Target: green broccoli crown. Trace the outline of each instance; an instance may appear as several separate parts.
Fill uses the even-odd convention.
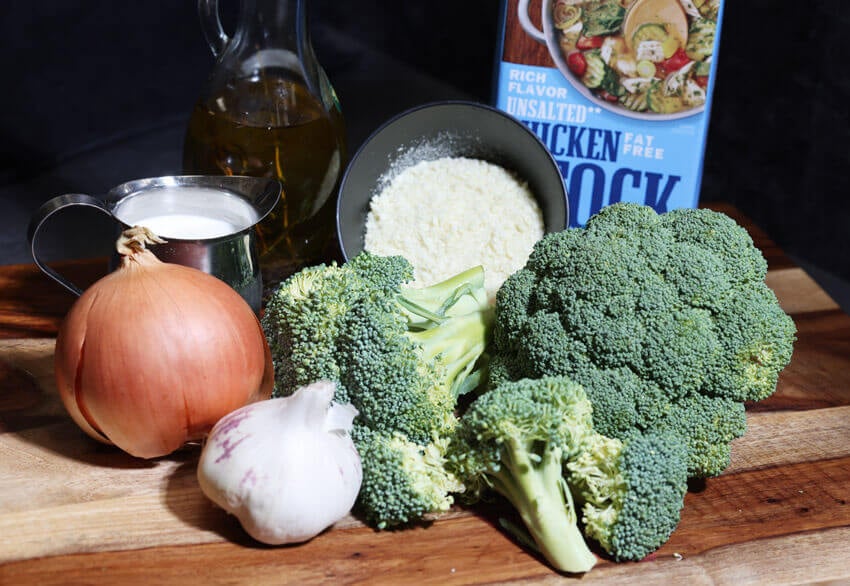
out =
[[[565,377],[545,377],[540,379],[524,379],[504,384],[481,395],[470,405],[461,418],[461,425],[457,432],[457,440],[475,449],[455,451],[456,463],[461,464],[468,476],[501,472],[505,468],[504,451],[511,443],[531,453],[548,447],[561,449],[565,460],[579,452],[586,437],[593,432],[591,416],[592,407],[582,387]]]
[[[275,396],[287,396],[300,387],[322,379],[339,380],[339,368],[334,354],[341,320],[352,304],[363,292],[362,282],[354,277],[350,269],[333,264],[327,265],[322,264],[304,269],[285,280],[267,302],[262,320],[262,325],[270,346],[275,372]],[[338,389],[337,400],[347,401],[344,389]]]
[[[767,263],[760,251],[754,246],[750,235],[731,218],[725,214],[705,209],[690,209],[685,208],[670,211],[659,216],[661,222],[670,231],[677,242],[691,244],[708,252],[719,259],[721,264],[725,269],[725,276],[734,284],[762,282],[767,274]]]
[[[585,451],[567,464],[568,480],[577,501],[582,504],[582,518],[585,534],[596,541],[616,560],[640,560],[664,544],[678,525],[687,489],[687,449],[677,436],[670,434],[637,434],[625,442],[598,435],[587,442]]]
[[[413,266],[403,256],[383,256],[366,253],[362,253],[357,255],[343,266],[352,271],[369,284],[370,289],[392,294],[397,293],[402,285],[412,281],[414,277]]]
[[[760,401],[771,395],[775,390],[778,374],[791,360],[796,330],[793,320],[784,313],[771,289],[762,282],[738,290],[736,296],[726,298],[715,317],[714,324],[722,344],[722,350],[717,361],[718,367],[708,373],[709,380],[708,385],[717,395],[740,401]]]
[[[655,423],[654,429],[661,432],[668,432],[678,435],[682,443],[688,447],[687,467],[689,477],[703,477],[716,476],[728,467],[731,457],[731,442],[745,433],[746,427],[746,416],[744,403],[723,397],[710,397],[696,392],[673,405],[666,415]]]
[[[507,499],[522,519],[530,539],[523,534],[522,541],[532,543],[557,570],[568,572],[586,572],[595,564],[595,558],[588,548],[578,526],[578,520],[569,489],[563,475],[564,463],[580,452],[587,437],[593,434],[591,423],[591,406],[582,388],[565,377],[548,377],[536,380],[527,379],[506,383],[479,396],[464,413],[450,449],[449,465],[469,487],[484,486],[492,489]]]
[[[621,202],[605,208],[588,221],[586,227],[548,234],[536,245],[525,267],[509,277],[496,296],[492,369],[498,381],[564,374],[584,386],[594,406],[594,424],[601,433],[622,439],[634,431],[650,431],[675,408],[686,413],[694,396],[723,397],[738,402],[763,400],[775,390],[779,374],[790,360],[796,331],[793,321],[782,310],[773,292],[764,284],[766,262],[746,231],[725,214],[703,209],[683,209],[659,215],[647,206]],[[702,465],[702,458],[696,453],[692,470],[697,476],[718,467]],[[720,421],[735,420],[728,428],[738,430],[738,408]],[[692,449],[707,445],[691,442]]]
[[[448,510],[453,502],[452,494],[464,491],[464,485],[445,468],[445,453],[449,439],[441,438],[425,445],[415,444],[401,434],[372,431],[363,426],[356,426],[353,434],[363,465],[363,480],[356,507],[370,524],[381,529],[408,524],[429,514]]]
[[[642,431],[654,427],[663,419],[668,416],[674,405],[673,399],[655,383],[640,376],[628,368],[621,367],[612,369],[582,368],[574,379],[583,385],[593,406],[593,421],[595,430],[599,433],[610,437],[624,439],[636,431]]]
[[[275,395],[289,395],[297,388],[323,377],[338,380],[348,366],[340,358],[341,346],[355,343],[362,349],[369,341],[380,343],[375,352],[388,351],[387,340],[397,343],[400,351],[407,352],[415,345],[423,362],[442,361],[441,371],[456,394],[469,389],[470,384],[463,385],[466,377],[477,375],[474,381],[481,382],[481,374],[473,367],[488,343],[492,327],[492,309],[487,301],[482,267],[476,267],[432,286],[415,289],[407,285],[414,272],[410,263],[401,256],[385,257],[363,252],[341,267],[331,264],[305,268],[282,283],[268,301],[262,321],[263,327],[272,348],[277,380]],[[349,328],[358,328],[366,337],[359,341]],[[407,340],[396,334],[406,330]],[[385,336],[380,330],[386,328]]]
[[[457,422],[454,411],[458,396],[477,387],[484,380],[486,369],[485,351],[491,335],[493,314],[485,293],[482,267],[471,269],[430,287],[414,289],[408,284],[414,274],[411,264],[401,256],[383,257],[363,252],[341,267],[334,264],[303,269],[282,283],[267,304],[262,324],[272,350],[276,374],[275,396],[287,396],[299,387],[323,378],[338,381],[337,401],[353,403],[359,413],[354,425],[389,436],[400,435],[413,446],[426,446],[452,433]],[[412,520],[422,515],[423,508],[417,506],[404,513],[382,519],[373,506],[375,524],[390,526],[402,518]],[[363,481],[374,488],[391,477],[386,470],[371,478],[366,470]],[[445,498],[444,485],[434,486]]]
[[[435,432],[440,435],[450,433],[455,423],[454,409],[456,402],[442,357],[426,355],[425,347],[414,342],[408,335],[407,322],[399,312],[386,304],[369,303],[355,306],[346,315],[340,332],[337,356],[342,366],[339,379],[350,395],[363,423],[372,429],[391,432],[397,430],[419,444],[427,443]]]

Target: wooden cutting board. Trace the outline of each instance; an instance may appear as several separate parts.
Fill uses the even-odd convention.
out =
[[[492,511],[453,511],[426,527],[400,532],[374,532],[351,517],[305,545],[276,548],[260,546],[247,538],[235,520],[207,501],[198,487],[194,472],[200,447],[192,445],[171,456],[152,461],[140,461],[87,438],[66,415],[56,393],[52,372],[53,339],[0,339],[0,583],[157,583],[181,581],[273,583],[295,582],[392,583],[473,583],[519,581],[549,582],[561,577],[499,531]],[[618,564],[602,561],[581,583],[645,584],[689,581],[693,584],[781,584],[834,581],[850,584],[850,318],[800,269],[785,267],[770,272],[769,283],[798,325],[798,340],[791,365],[783,372],[776,395],[748,410],[748,433],[734,444],[732,464],[724,474],[691,487],[679,528],[665,546],[644,562]]]

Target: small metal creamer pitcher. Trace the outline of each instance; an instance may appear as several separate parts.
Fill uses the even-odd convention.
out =
[[[28,239],[34,261],[41,271],[78,297],[83,291],[41,260],[37,250],[38,238],[46,220],[61,210],[74,206],[90,207],[108,215],[117,225],[116,235],[134,225],[144,225],[167,241],[163,244],[150,245],[149,249],[161,260],[199,269],[224,281],[239,293],[257,314],[261,309],[263,285],[258,256],[255,229],[256,224],[268,215],[279,201],[282,185],[275,179],[234,176],[198,176],[167,176],[135,180],[119,185],[100,198],[84,194],[66,194],[50,199],[32,216],[28,229]],[[109,267],[116,268],[120,259],[114,250]]]

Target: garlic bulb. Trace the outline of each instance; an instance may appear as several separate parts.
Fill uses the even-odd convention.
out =
[[[353,406],[332,403],[335,387],[333,382],[322,381],[298,389],[293,395],[250,404],[227,415],[214,426],[202,450],[197,473],[201,488],[208,498],[237,517],[245,530],[256,540],[269,544],[297,543],[307,541],[349,513],[357,497],[362,479],[360,457],[349,434],[357,411]]]

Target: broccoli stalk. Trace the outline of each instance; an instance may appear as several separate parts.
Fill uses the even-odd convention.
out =
[[[401,286],[396,299],[406,319],[407,337],[418,347],[423,363],[440,363],[443,370],[443,384],[450,388],[455,399],[485,383],[486,374],[486,360],[478,361],[485,353],[493,323],[493,311],[486,294],[483,268],[478,265],[431,286],[418,288]]]
[[[549,445],[538,455],[534,450],[534,442],[522,441],[515,437],[510,437],[504,442],[501,461],[498,469],[491,470],[485,479],[489,486],[507,499],[519,514],[532,541],[523,534],[520,527],[504,524],[523,543],[532,544],[554,568],[564,572],[581,573],[589,571],[596,564],[596,558],[587,545],[577,523],[577,517],[570,490],[562,475],[564,460],[562,447]]]
[[[440,323],[428,329],[407,332],[407,336],[418,348],[423,361],[429,363],[439,363],[443,371],[442,380],[444,385],[450,389],[455,400],[460,396],[478,387],[485,380],[486,368],[479,363],[479,358],[484,354],[489,333],[492,327],[492,313],[489,309],[442,319]]]
[[[476,266],[430,286],[417,288],[408,286],[401,286],[397,299],[400,306],[405,310],[408,326],[411,330],[426,329],[443,322],[448,316],[459,316],[481,311],[490,311],[484,283],[484,272],[482,267]]]

